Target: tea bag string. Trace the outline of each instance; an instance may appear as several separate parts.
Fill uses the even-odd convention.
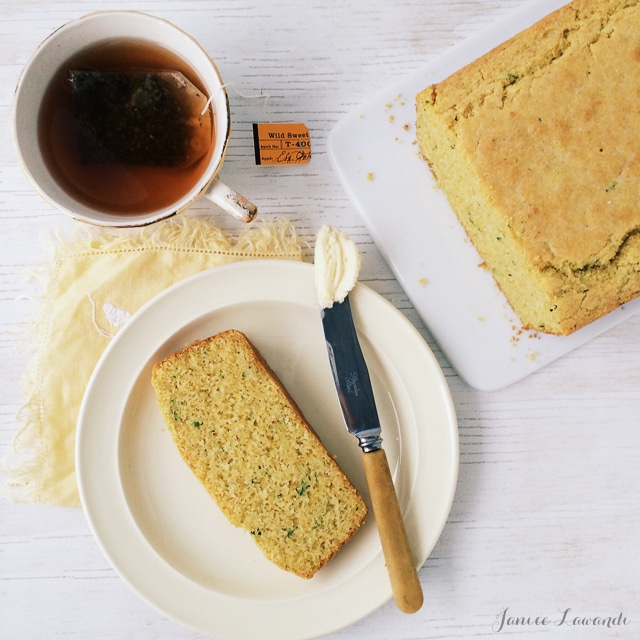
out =
[[[267,112],[267,105],[272,96],[269,94],[258,94],[250,95],[244,93],[238,89],[235,83],[231,82],[229,83],[225,83],[219,88],[222,89],[232,88],[236,94],[245,99],[250,100],[255,100],[264,99],[263,110],[266,119],[271,123],[271,119]],[[209,108],[213,99],[211,95],[201,113],[202,116]]]

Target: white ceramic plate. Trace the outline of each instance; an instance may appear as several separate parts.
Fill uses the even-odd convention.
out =
[[[186,279],[155,298],[131,318],[108,347],[93,374],[82,405],[77,434],[76,461],[81,500],[96,539],[119,574],[136,592],[161,612],[187,626],[221,638],[299,639],[321,636],[355,622],[387,601],[391,594],[374,520],[371,516],[344,549],[311,580],[304,580],[278,569],[264,558],[248,534],[230,525],[178,455],[160,415],[150,381],[152,364],[193,341],[232,327],[244,331],[257,346],[293,396],[330,451],[369,503],[357,442],[344,428],[325,349],[312,265],[297,262],[256,260],[218,267]],[[351,295],[354,316],[370,371],[382,423],[384,442],[414,552],[421,566],[438,540],[453,501],[458,467],[457,422],[449,391],[439,366],[420,334],[397,309],[369,288],[358,284]]]
[[[584,343],[640,310],[640,298],[568,337],[560,337],[523,331],[520,323],[489,273],[478,267],[482,260],[468,240],[443,194],[435,189],[435,183],[415,141],[415,97],[422,89],[444,78],[564,4],[565,0],[531,0],[483,32],[457,46],[424,67],[373,97],[369,102],[340,121],[330,134],[329,148],[333,166],[362,216],[374,240],[427,326],[458,373],[473,387],[483,390],[495,390],[513,383]]]

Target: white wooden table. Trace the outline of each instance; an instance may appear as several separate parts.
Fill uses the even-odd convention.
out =
[[[34,306],[29,297],[41,293],[40,284],[25,280],[23,272],[46,261],[49,255],[42,241],[49,231],[75,225],[39,199],[20,171],[10,142],[9,107],[20,70],[41,40],[64,22],[99,8],[139,9],[170,19],[197,38],[216,60],[230,89],[234,129],[222,177],[260,205],[262,217],[285,215],[309,241],[324,222],[341,227],[356,240],[364,257],[361,279],[391,301],[411,319],[435,352],[450,386],[459,419],[460,473],[455,501],[441,539],[420,572],[426,605],[413,617],[398,613],[392,602],[363,620],[331,636],[356,640],[474,638],[522,634],[528,637],[598,639],[640,637],[640,431],[640,315],[633,318],[513,386],[490,394],[474,391],[456,376],[377,250],[329,164],[325,139],[336,122],[377,90],[402,77],[520,4],[519,0],[343,0],[339,3],[284,0],[139,0],[135,2],[4,0],[0,5],[0,429],[0,456],[9,451],[23,397],[22,375],[29,355],[16,349]],[[0,498],[0,637],[9,640],[110,638],[194,640],[200,636],[164,618],[132,592],[108,564],[91,535],[82,511],[38,505],[17,505]],[[273,121],[304,121],[311,130],[313,158],[308,166],[276,170],[254,165],[251,122],[264,120],[265,110]],[[577,616],[581,620],[609,616],[624,624],[594,628],[569,624]],[[508,616],[529,617],[528,624],[498,626],[505,608]],[[233,233],[238,224],[219,212],[219,225]],[[270,96],[267,101],[242,96]]]

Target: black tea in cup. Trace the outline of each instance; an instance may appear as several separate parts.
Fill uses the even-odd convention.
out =
[[[47,165],[58,181],[78,200],[105,211],[121,213],[141,213],[163,208],[178,200],[195,185],[205,171],[214,140],[213,117],[208,97],[199,86],[198,78],[185,62],[169,51],[151,43],[133,40],[110,40],[87,48],[63,65],[47,88],[39,116],[39,142]]]

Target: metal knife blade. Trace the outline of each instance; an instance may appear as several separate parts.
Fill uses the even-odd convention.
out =
[[[349,431],[357,437],[363,453],[362,458],[374,512],[395,601],[399,609],[406,613],[413,613],[422,607],[423,594],[404,525],[385,451],[382,447],[381,427],[367,365],[362,352],[353,319],[348,295],[342,303],[334,303],[332,307],[322,309],[321,314],[328,356],[339,400],[346,425]]]
[[[333,307],[322,309],[321,315],[329,360],[344,419],[349,432],[356,436],[363,451],[368,452],[380,449],[382,445],[381,429],[368,369],[360,345],[354,324],[348,295],[342,303],[334,303]]]

